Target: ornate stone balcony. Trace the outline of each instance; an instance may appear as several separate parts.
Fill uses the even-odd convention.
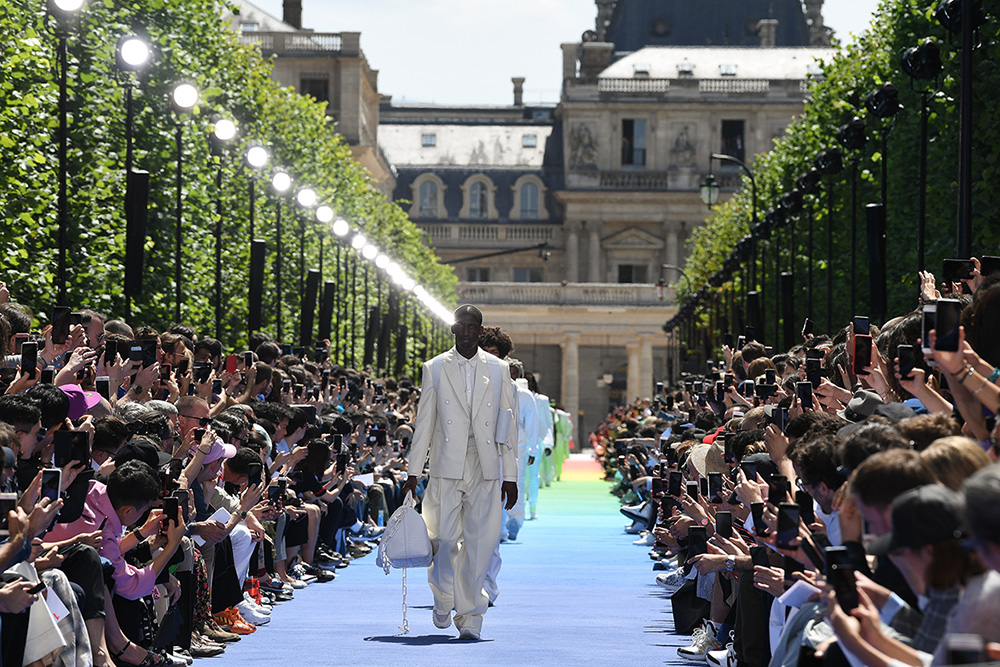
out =
[[[657,286],[652,284],[582,283],[563,284],[559,283],[544,283],[460,282],[457,287],[458,301],[489,305],[596,306],[625,307],[667,307],[675,301],[672,289],[665,288],[663,293],[664,299],[660,300]]]
[[[531,222],[518,224],[490,223],[475,224],[443,222],[417,222],[420,229],[426,233],[429,240],[437,248],[462,247],[480,247],[485,244],[498,249],[514,248],[522,246],[534,245],[546,242],[554,246],[562,245],[562,233],[561,226],[556,224]]]
[[[338,33],[292,32],[279,32],[250,31],[239,33],[238,38],[241,44],[257,44],[265,54],[279,53],[283,54],[300,53],[341,52],[343,44],[342,35]]]

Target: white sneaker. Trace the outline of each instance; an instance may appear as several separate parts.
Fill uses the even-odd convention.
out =
[[[245,602],[239,603],[236,607],[246,621],[255,625],[256,626],[264,625],[270,622],[270,616],[264,614],[256,610]]]
[[[734,642],[730,641],[724,650],[716,650],[710,651],[706,654],[707,664],[716,667],[738,667],[738,662],[734,648]],[[730,638],[734,640],[734,632],[730,631]]]
[[[648,532],[645,536],[641,536],[639,539],[635,540],[632,544],[639,546],[654,546],[655,542],[655,536],[652,532]]]
[[[656,581],[657,585],[666,590],[671,594],[677,591],[685,582],[686,578],[681,570],[678,569],[671,572],[666,572],[656,575]]]
[[[636,519],[633,523],[624,527],[624,533],[629,534],[637,535],[643,531],[646,527],[646,522]]]
[[[695,630],[692,636],[692,645],[677,649],[677,655],[682,658],[695,661],[703,662],[707,662],[707,652],[721,649],[722,645],[716,638],[718,629],[712,621],[706,620],[703,625]]]
[[[244,602],[257,611],[266,615],[270,615],[273,609],[270,605],[259,604],[251,598],[248,592],[244,592]]]
[[[308,574],[301,565],[297,563],[294,567],[289,570],[288,574],[295,579],[297,579],[307,584],[315,582],[318,578],[313,575]]]

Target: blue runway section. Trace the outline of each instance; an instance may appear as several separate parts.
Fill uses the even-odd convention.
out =
[[[624,519],[606,483],[572,477],[541,491],[538,520],[527,522],[516,542],[502,544],[503,568],[499,577],[501,596],[486,615],[480,642],[459,641],[453,627],[446,631],[433,627],[430,608],[432,601],[424,570],[408,570],[409,635],[401,635],[401,571],[394,570],[387,576],[375,564],[374,552],[339,571],[337,581],[312,585],[295,593],[295,600],[275,607],[271,623],[227,649],[221,657],[197,660],[195,665],[366,665],[433,666],[504,665],[651,665],[676,664],[675,647],[689,643],[674,634],[668,597],[655,585],[647,548],[631,545],[634,537],[623,534]]]

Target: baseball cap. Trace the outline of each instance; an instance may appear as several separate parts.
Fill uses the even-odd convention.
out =
[[[96,392],[92,392],[84,391],[79,385],[71,384],[62,385],[58,388],[69,398],[70,403],[70,407],[67,417],[72,420],[78,419],[101,401],[101,396]]]
[[[902,548],[914,549],[927,545],[963,538],[965,534],[963,523],[964,499],[962,495],[941,484],[930,484],[911,489],[897,496],[892,503],[892,532],[877,539],[870,551],[878,556]]]

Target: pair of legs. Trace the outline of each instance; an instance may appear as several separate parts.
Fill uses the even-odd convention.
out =
[[[529,464],[526,461],[524,485],[529,515],[529,519],[536,518],[538,497],[540,482],[540,474],[541,460],[545,453],[541,449],[538,454],[534,457],[534,462]]]
[[[423,513],[435,558],[428,569],[428,580],[434,596],[434,611],[442,616],[455,609],[455,624],[460,630],[468,628],[479,634],[489,600],[483,589],[488,569],[499,539],[501,516],[500,480],[483,479],[477,448],[468,447],[463,480],[430,477],[423,499]]]

